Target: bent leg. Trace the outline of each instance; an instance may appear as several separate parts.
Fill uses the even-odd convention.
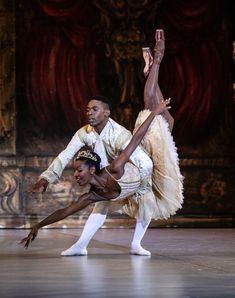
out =
[[[151,254],[151,252],[147,250],[146,250],[141,246],[141,242],[145,234],[150,223],[150,221],[146,222],[147,221],[142,221],[137,219],[136,221],[136,225],[134,234],[133,239],[131,244],[131,248],[130,253],[132,254],[144,256],[150,256]]]
[[[92,213],[90,215],[87,220],[81,235],[78,241],[75,243],[69,248],[61,253],[61,255],[65,256],[82,255],[87,255],[87,247],[93,236],[104,223],[107,216],[108,211],[108,207],[105,203],[107,202],[100,202],[95,204],[95,206]],[[97,209],[100,213],[95,213]]]

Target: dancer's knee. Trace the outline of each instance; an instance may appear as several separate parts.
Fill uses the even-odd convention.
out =
[[[103,201],[95,203],[95,205],[92,212],[93,214],[96,213],[106,215],[108,213],[109,207],[109,202],[105,201]]]

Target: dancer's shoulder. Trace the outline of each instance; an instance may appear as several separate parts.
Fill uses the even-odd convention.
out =
[[[120,124],[116,122],[116,121],[111,118],[109,118],[109,122],[111,127],[113,128],[111,129],[121,132],[130,133],[131,135],[131,132],[126,128]]]

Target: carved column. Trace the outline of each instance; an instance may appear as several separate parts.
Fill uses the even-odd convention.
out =
[[[16,117],[15,104],[15,28],[14,1],[10,0],[8,1],[0,1],[0,155],[7,155],[16,153],[16,148],[15,144],[16,136],[15,115]]]

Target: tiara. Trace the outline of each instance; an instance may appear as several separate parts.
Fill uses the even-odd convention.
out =
[[[81,157],[87,158],[92,160],[96,162],[97,161],[97,157],[94,155],[89,151],[82,151],[80,152],[79,152],[76,158],[77,159],[79,159]]]

